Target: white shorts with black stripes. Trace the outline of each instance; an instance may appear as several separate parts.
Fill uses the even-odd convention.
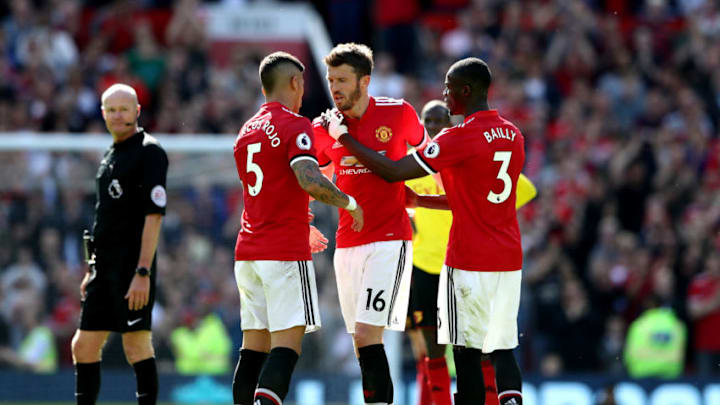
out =
[[[242,330],[259,329],[266,329],[272,332],[288,329],[297,326],[306,326],[306,334],[320,329],[321,324],[314,267],[312,261],[279,261],[259,260],[257,261],[235,261],[235,277],[240,295],[241,317],[241,326]]]
[[[347,248],[339,248],[335,250],[334,263],[339,299],[342,313],[348,333],[354,333],[356,322],[379,326],[392,330],[403,331],[405,327],[412,269],[412,241],[383,241]]]
[[[441,271],[438,293],[438,343],[479,349],[486,353],[504,349],[514,349],[518,344],[517,321],[521,288],[521,271],[491,272],[466,271],[445,266]]]

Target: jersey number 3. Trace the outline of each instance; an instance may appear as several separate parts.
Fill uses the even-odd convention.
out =
[[[261,152],[261,143],[254,143],[252,144],[248,144],[247,149],[248,154],[247,156],[246,169],[247,173],[253,172],[256,176],[256,181],[254,185],[248,184],[248,191],[251,196],[257,196],[261,190],[264,176],[261,167],[256,163],[252,162],[253,154]]]
[[[487,196],[488,201],[495,204],[500,204],[507,200],[511,193],[512,187],[512,181],[510,176],[507,171],[510,163],[512,152],[508,151],[497,151],[494,155],[494,161],[498,162],[502,162],[498,174],[496,178],[504,182],[503,189],[498,195],[492,191],[490,191]]]

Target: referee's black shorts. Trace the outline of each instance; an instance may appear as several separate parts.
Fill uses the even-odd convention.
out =
[[[411,329],[420,328],[437,328],[437,304],[438,290],[440,274],[431,274],[415,266],[413,266],[406,327]]]
[[[128,300],[124,298],[127,292],[136,269],[139,253],[121,249],[96,251],[96,275],[86,288],[86,297],[82,304],[82,310],[80,324],[80,330],[97,331],[111,331],[121,333],[144,330],[151,330],[152,310],[154,304],[156,288],[156,272],[154,260],[151,270],[150,283],[150,292],[148,305],[137,311],[128,310]]]

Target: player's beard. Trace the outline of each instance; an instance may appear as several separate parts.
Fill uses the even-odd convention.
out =
[[[361,96],[359,82],[357,82],[356,85],[355,90],[346,97],[345,98],[346,102],[341,105],[337,106],[338,110],[342,111],[346,111],[351,110],[360,98]]]

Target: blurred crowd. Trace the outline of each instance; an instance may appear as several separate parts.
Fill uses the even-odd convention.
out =
[[[313,3],[324,18],[333,42],[356,41],[371,44],[377,61],[369,93],[407,99],[419,110],[426,101],[441,96],[444,74],[452,62],[467,55],[485,58],[494,73],[490,104],[524,131],[528,157],[524,171],[538,187],[539,198],[519,211],[525,255],[519,360],[525,370],[550,376],[568,372],[599,372],[635,376],[720,373],[720,126],[720,2],[712,0],[504,0],[399,0],[393,1],[330,0]],[[265,48],[236,47],[227,66],[220,67],[210,59],[202,2],[197,0],[151,1],[11,0],[0,8],[0,131],[105,132],[99,113],[99,93],[117,80],[136,87],[143,109],[141,122],[151,133],[234,133],[262,101],[256,70]],[[69,340],[76,326],[80,306],[78,288],[83,269],[80,234],[92,222],[92,181],[99,157],[96,153],[2,153],[0,199],[0,363],[47,372],[47,359],[56,356],[55,367],[70,365]],[[159,296],[154,315],[155,343],[166,370],[185,370],[179,359],[199,355],[185,351],[201,339],[206,326],[219,349],[213,354],[228,361],[211,369],[228,371],[240,341],[238,296],[232,274],[232,250],[243,202],[240,189],[201,181],[171,189],[158,258]],[[309,369],[341,368],[356,373],[351,343],[341,324],[329,250],[316,257],[324,329],[306,343],[299,367]],[[315,224],[332,239],[337,213],[317,204]],[[667,355],[670,360],[655,370],[636,370],[649,353],[635,348],[652,348],[651,357]],[[306,100],[303,111],[318,111],[328,105]],[[249,2],[226,0],[230,8]]]

